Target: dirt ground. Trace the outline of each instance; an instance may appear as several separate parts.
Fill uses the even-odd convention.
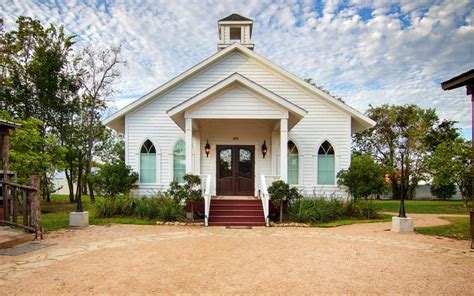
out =
[[[397,234],[389,231],[390,223],[370,223],[325,229],[315,228],[275,228],[227,229],[219,227],[153,226],[122,225],[94,226],[81,230],[63,230],[49,234],[43,242],[55,245],[15,257],[0,256],[0,290],[2,295],[17,294],[237,294],[427,294],[474,295],[474,252],[469,251],[469,242],[425,236],[418,234]],[[416,226],[437,225],[447,223],[434,215],[414,215]]]

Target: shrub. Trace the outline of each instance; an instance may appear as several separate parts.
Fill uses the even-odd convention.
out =
[[[294,200],[301,198],[301,195],[295,187],[290,188],[289,184],[281,180],[278,180],[273,182],[271,186],[268,188],[268,192],[271,198],[273,204],[280,209],[280,213],[279,217],[281,223],[282,221],[283,211],[283,207],[284,201],[288,201],[290,203]]]
[[[158,215],[161,221],[175,221],[184,219],[186,215],[184,208],[181,204],[174,199],[169,197],[166,197],[161,199],[161,205],[158,210]]]
[[[174,221],[183,219],[185,215],[184,207],[176,200],[167,194],[160,194],[155,196],[149,197],[136,198],[128,196],[107,197],[98,199],[95,205],[96,209],[96,217],[105,218],[117,216],[136,216],[140,218],[151,219],[159,219],[163,221]]]
[[[96,217],[101,217],[106,218],[114,216],[132,216],[134,213],[134,209],[136,200],[132,197],[128,196],[108,196],[97,200],[95,205],[96,209]]]
[[[300,199],[291,204],[290,205],[288,209],[288,214],[289,220],[298,222],[303,223],[314,222],[314,210],[315,204],[313,200],[309,199]]]
[[[347,206],[346,211],[346,215],[350,217],[358,218],[373,219],[379,218],[380,216],[381,206],[376,203],[370,200],[368,201],[351,201]]]
[[[161,203],[160,199],[153,197],[144,197],[137,199],[137,200],[135,208],[135,213],[138,217],[142,218],[155,219],[159,218],[159,208],[161,207]]]
[[[429,187],[432,194],[438,198],[444,199],[448,199],[452,197],[456,192],[456,186],[454,183],[442,184],[437,184],[435,183]]]
[[[382,194],[386,189],[386,183],[384,177],[384,170],[382,166],[374,161],[370,155],[358,155],[354,154],[352,157],[351,164],[348,170],[341,170],[338,174],[338,185],[347,187],[349,192],[355,199],[366,198],[371,195]]]
[[[288,216],[290,220],[305,223],[323,223],[341,219],[357,218],[374,219],[379,217],[381,208],[377,204],[372,201],[346,201],[336,198],[329,199],[325,198],[316,198],[314,199],[300,199],[290,204],[288,211]]]
[[[106,195],[113,196],[120,194],[126,194],[130,192],[130,190],[136,187],[136,183],[138,180],[138,174],[132,171],[131,167],[125,164],[123,161],[118,160],[111,163],[107,163],[100,166],[98,172],[94,173],[91,177],[94,185],[98,192]]]
[[[183,178],[185,182],[183,185],[175,181],[170,183],[170,189],[168,192],[176,201],[180,203],[184,201],[187,204],[191,204],[192,220],[194,220],[194,208],[193,210],[194,203],[203,199],[201,188],[201,180],[200,176],[190,174],[186,174]]]

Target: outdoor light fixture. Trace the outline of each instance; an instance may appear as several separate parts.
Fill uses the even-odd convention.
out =
[[[205,148],[205,152],[207,157],[209,157],[209,155],[211,148],[209,142],[208,144],[208,139],[207,142],[204,148]]]
[[[262,146],[261,146],[263,158],[265,158],[266,155],[268,150],[266,145],[266,141],[264,139],[264,142]]]

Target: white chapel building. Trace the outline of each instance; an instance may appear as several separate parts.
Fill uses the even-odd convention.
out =
[[[266,182],[265,178],[272,180],[279,178],[300,189],[306,195],[346,195],[337,185],[337,172],[349,168],[351,157],[351,139],[353,134],[373,126],[374,121],[343,103],[278,66],[257,53],[252,40],[253,21],[235,13],[218,21],[219,42],[216,53],[107,118],[105,125],[125,135],[126,163],[139,173],[138,193],[145,195],[165,190],[173,180],[180,182],[186,173],[208,176],[210,196],[258,196]]]

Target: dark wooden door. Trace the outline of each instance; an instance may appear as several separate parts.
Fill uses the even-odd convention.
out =
[[[254,159],[255,147],[246,145],[218,145],[217,148],[216,158],[217,168],[217,195],[229,195],[252,196],[254,195]]]

